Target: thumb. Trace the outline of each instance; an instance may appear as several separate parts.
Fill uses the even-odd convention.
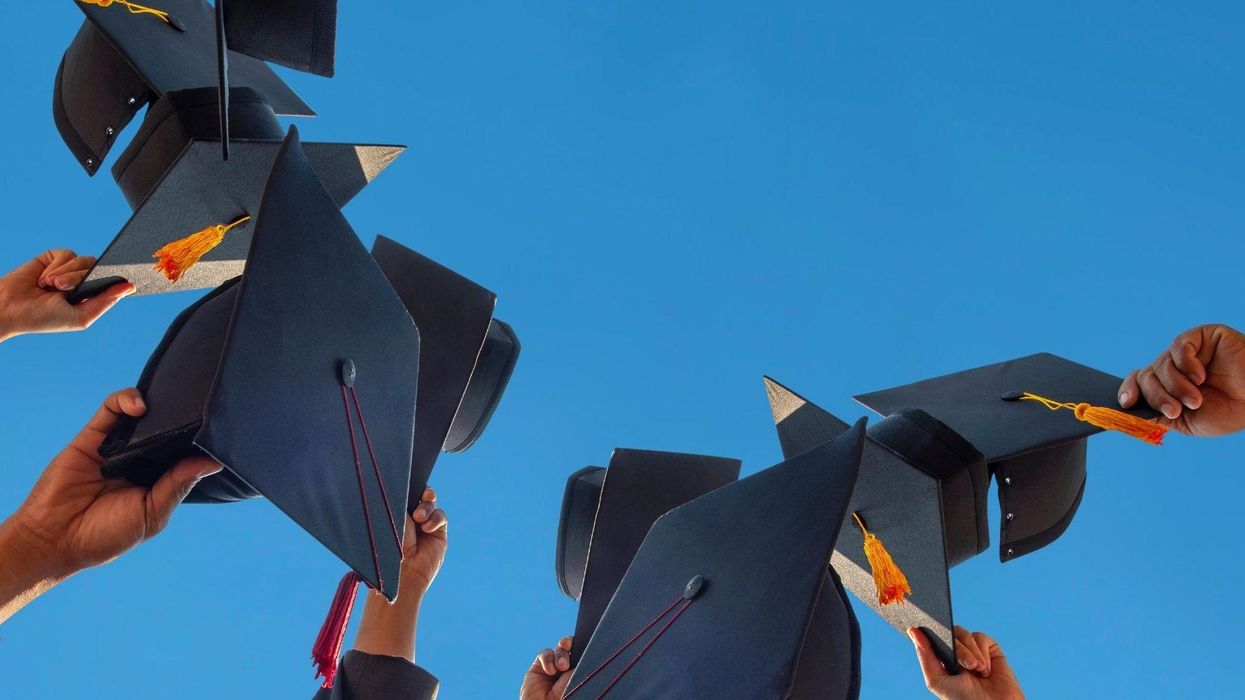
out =
[[[184,499],[201,479],[221,471],[222,465],[206,457],[192,457],[181,460],[162,476],[150,490],[147,500],[147,537],[149,538],[162,531],[169,521],[173,511]]]
[[[913,627],[908,629],[908,635],[913,641],[923,677],[927,688],[932,690],[937,683],[949,675],[938,659],[929,640],[921,629]]]
[[[79,303],[74,308],[79,323],[83,329],[88,327],[109,310],[121,299],[135,291],[135,286],[128,282],[121,282],[111,286],[95,296]]]

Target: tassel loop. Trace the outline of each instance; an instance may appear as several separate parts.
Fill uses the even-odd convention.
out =
[[[859,515],[853,511],[852,515],[864,536],[864,550],[871,569],[878,596],[878,604],[883,606],[893,604],[905,604],[905,595],[911,595],[912,591],[904,573],[896,564],[880,539],[868,531]]]
[[[154,16],[167,23],[172,23],[168,13],[164,11],[130,2],[127,0],[78,0],[85,4],[89,4],[98,6],[102,8],[106,8],[116,4],[124,7],[132,14],[149,14]]]
[[[312,659],[316,669],[315,677],[323,677],[322,688],[332,688],[337,671],[345,636],[361,580],[352,570],[341,579],[328,613],[312,650]]]
[[[1024,391],[1018,399],[1036,401],[1053,411],[1064,409],[1071,410],[1077,419],[1099,428],[1121,432],[1153,445],[1160,445],[1168,430],[1154,422],[1111,408],[1091,405],[1087,403],[1062,403]]]
[[[206,254],[218,246],[229,231],[251,219],[250,215],[245,215],[228,224],[218,224],[208,227],[181,239],[168,243],[155,252],[152,257],[158,260],[153,267],[171,281],[175,283]]]

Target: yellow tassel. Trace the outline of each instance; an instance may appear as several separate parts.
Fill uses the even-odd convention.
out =
[[[878,597],[878,605],[905,604],[905,595],[911,595],[912,591],[904,573],[898,567],[880,539],[866,529],[859,515],[853,512],[852,514],[864,535],[864,550],[871,569]]]
[[[152,14],[168,24],[170,21],[168,13],[157,9],[122,0],[78,0],[86,4],[95,5],[104,8],[117,4],[123,6],[132,14]]]
[[[223,241],[225,234],[235,227],[250,220],[251,216],[244,216],[227,225],[219,224],[211,226],[182,239],[168,243],[153,254],[153,258],[157,259],[154,269],[161,272],[166,278],[175,283],[207,253],[216,247]]]
[[[1111,408],[1096,406],[1085,403],[1060,403],[1025,391],[1019,399],[1037,401],[1053,411],[1064,409],[1071,410],[1077,419],[1103,429],[1125,433],[1153,445],[1161,445],[1167,429],[1152,421],[1137,417]]]

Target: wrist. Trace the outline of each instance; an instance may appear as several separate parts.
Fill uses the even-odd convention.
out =
[[[19,522],[12,518],[0,523],[0,624],[26,605],[68,577],[55,562],[56,558],[48,555],[46,547],[40,539],[34,536]]]
[[[0,523],[0,552],[5,553],[21,565],[22,570],[41,580],[52,580],[57,583],[68,578],[77,571],[59,552],[59,543],[25,518],[20,509],[8,519]]]

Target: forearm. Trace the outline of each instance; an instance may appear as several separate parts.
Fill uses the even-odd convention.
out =
[[[42,545],[23,530],[20,525],[11,519],[0,523],[0,623],[4,622],[29,603],[67,578],[68,574],[57,568]]]
[[[366,593],[366,603],[353,649],[369,654],[398,657],[414,662],[415,656],[417,619],[424,592],[423,588],[410,587],[416,589],[402,592],[394,603],[390,604],[379,594],[370,590]],[[408,581],[404,581],[401,588],[407,588]]]

